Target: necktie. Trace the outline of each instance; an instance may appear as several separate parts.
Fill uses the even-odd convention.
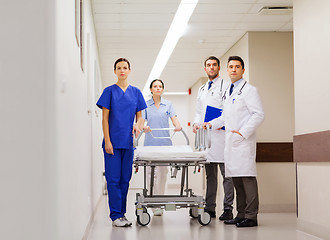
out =
[[[208,90],[211,88],[213,81],[209,81],[208,84]]]
[[[229,90],[229,95],[231,95],[233,91],[234,85],[235,84],[231,84],[230,91]]]

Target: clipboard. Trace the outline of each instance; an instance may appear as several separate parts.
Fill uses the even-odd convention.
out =
[[[222,109],[214,107],[208,105],[206,108],[205,116],[204,118],[204,122],[208,122],[212,120],[221,116],[222,114]],[[224,130],[225,130],[225,127],[220,128]]]

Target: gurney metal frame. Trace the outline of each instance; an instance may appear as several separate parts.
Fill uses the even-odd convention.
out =
[[[206,161],[205,157],[196,159],[181,157],[179,157],[176,162],[163,159],[155,161],[139,159],[134,159],[134,166],[137,173],[139,166],[142,166],[144,170],[144,186],[142,194],[137,192],[136,197],[136,211],[137,221],[140,225],[145,226],[149,224],[151,218],[146,208],[161,208],[167,211],[174,211],[178,208],[190,208],[189,213],[192,218],[197,218],[199,223],[202,225],[208,225],[211,220],[209,213],[204,211],[205,203],[203,196],[195,195],[192,190],[188,186],[188,167],[193,166],[195,167],[194,174],[198,167],[198,173]],[[177,195],[153,195],[154,176],[155,166],[170,166],[171,170],[171,177],[176,176],[177,170],[182,170],[180,193]],[[198,134],[195,137],[195,148],[199,150],[205,150],[210,147],[210,138],[209,129],[206,130],[200,129]],[[151,168],[150,184],[149,193],[147,187],[147,167]],[[189,144],[189,140],[185,132],[182,129],[181,131],[185,138],[188,146]],[[135,141],[135,145],[138,146],[138,141],[143,133],[143,131]],[[151,129],[154,130],[174,130],[174,128],[167,128],[165,129]],[[172,138],[175,133],[170,137],[157,137],[160,138]]]

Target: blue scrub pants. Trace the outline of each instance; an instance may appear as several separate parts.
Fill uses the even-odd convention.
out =
[[[114,155],[106,153],[105,149],[103,148],[105,164],[105,175],[107,183],[108,196],[108,200],[110,212],[110,217],[113,221],[119,218],[123,217],[126,212],[127,196],[129,186],[129,182],[131,178],[132,174],[132,168],[134,149],[114,149]]]

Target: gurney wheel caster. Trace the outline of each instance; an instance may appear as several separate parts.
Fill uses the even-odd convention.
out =
[[[145,226],[149,224],[151,219],[150,215],[148,214],[150,213],[147,213],[143,212],[142,214],[137,216],[137,221],[140,225]]]
[[[202,225],[204,226],[209,224],[211,221],[211,217],[209,213],[208,212],[204,212],[204,213],[198,216],[198,222]]]
[[[190,207],[189,214],[190,216],[195,219],[198,218],[198,208],[194,207],[192,207],[191,209]]]
[[[143,206],[142,209],[143,207],[143,213],[147,213],[147,208]],[[138,210],[136,208],[135,215],[138,216]]]

